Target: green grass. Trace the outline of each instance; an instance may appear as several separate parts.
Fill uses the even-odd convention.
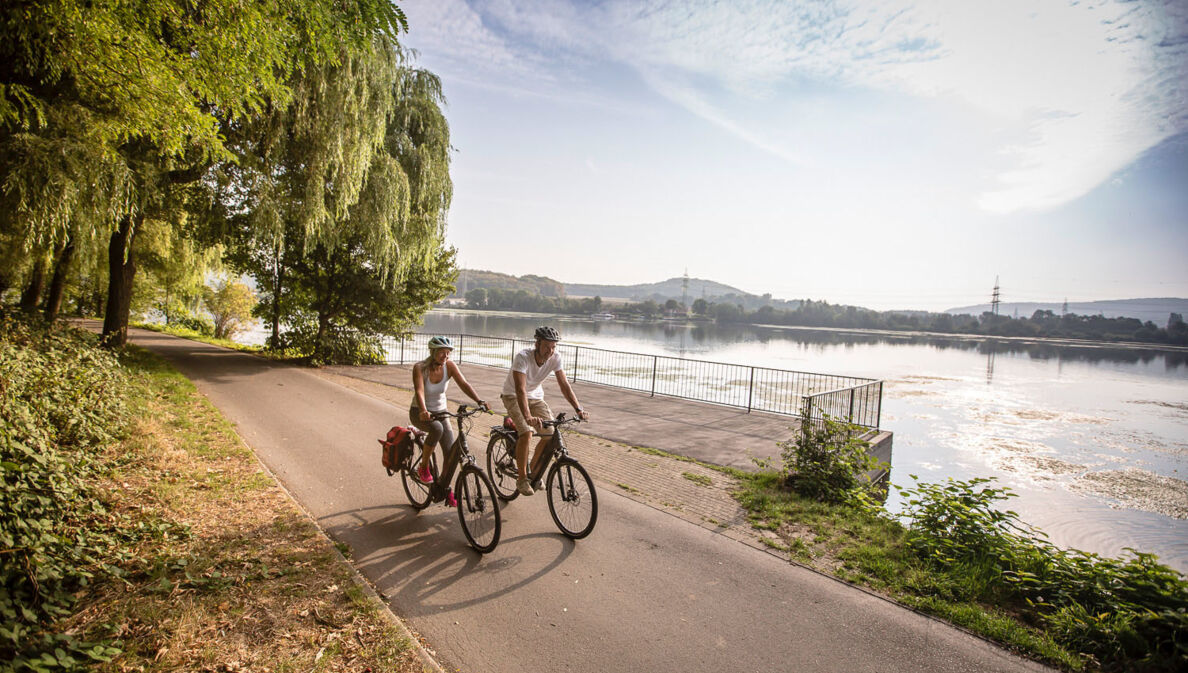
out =
[[[766,546],[789,553],[796,560],[828,570],[826,559],[839,566],[833,573],[845,581],[864,586],[888,595],[904,604],[949,621],[1034,658],[1072,670],[1083,670],[1092,662],[1063,648],[1040,630],[1019,620],[1001,606],[982,604],[968,598],[976,583],[976,569],[956,569],[954,574],[938,572],[917,558],[907,544],[906,531],[901,524],[885,516],[844,505],[832,505],[805,498],[784,488],[782,475],[770,471],[743,475],[735,497],[747,511],[752,527],[777,532],[781,540],[761,539]]]
[[[116,661],[100,670],[182,671],[197,670],[381,670],[408,673],[423,670],[412,644],[382,612],[382,606],[356,585],[352,570],[341,563],[315,527],[262,470],[229,423],[192,383],[158,357],[134,346],[120,352],[120,363],[129,376],[125,392],[135,427],[126,437],[102,448],[107,468],[93,484],[93,499],[105,503],[127,542],[114,557],[103,559],[118,566],[118,574],[98,576],[75,592],[74,614],[64,615],[51,627],[85,642],[110,644]],[[268,648],[243,648],[241,643],[270,643]]]
[[[218,339],[195,330],[174,325],[164,325],[156,323],[143,323],[137,322],[132,325],[139,328],[180,337],[273,359],[283,361],[299,361],[303,359],[295,353],[286,350],[278,351],[269,350],[262,346],[249,344],[243,344],[227,339]]]
[[[712,485],[712,480],[709,476],[688,472],[683,472],[682,476],[686,479],[698,485],[708,487]]]

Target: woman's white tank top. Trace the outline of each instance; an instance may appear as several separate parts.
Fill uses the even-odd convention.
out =
[[[427,407],[426,411],[433,412],[447,411],[446,392],[449,386],[450,378],[450,373],[447,365],[443,365],[443,375],[441,381],[433,384],[430,380],[430,368],[427,364],[422,369],[425,402]]]

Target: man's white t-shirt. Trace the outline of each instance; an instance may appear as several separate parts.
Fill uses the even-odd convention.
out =
[[[520,351],[514,356],[512,364],[503,386],[502,395],[515,396],[516,392],[515,383],[512,372],[522,372],[525,376],[525,386],[527,399],[544,399],[542,384],[551,374],[562,369],[561,361],[558,353],[554,352],[542,365],[537,365],[534,353],[535,348],[527,348]]]

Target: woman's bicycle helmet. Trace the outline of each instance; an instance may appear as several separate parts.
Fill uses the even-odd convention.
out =
[[[428,340],[428,347],[431,352],[441,348],[455,349],[452,341],[449,337],[441,336],[434,336]]]
[[[535,339],[556,342],[560,341],[561,337],[558,331],[552,327],[548,326],[541,326],[536,329],[534,334]]]

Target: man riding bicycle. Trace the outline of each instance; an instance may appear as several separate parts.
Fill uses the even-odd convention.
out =
[[[549,374],[554,374],[563,395],[581,419],[588,420],[588,415],[582,408],[563,371],[560,358],[556,352],[556,346],[561,337],[555,328],[543,326],[535,329],[535,347],[524,349],[515,354],[502,390],[501,399],[516,427],[518,438],[515,451],[518,475],[517,490],[527,496],[534,494],[534,489],[528,478],[528,449],[534,433],[540,434],[541,438],[532,454],[532,465],[535,466],[553,430],[544,431],[541,420],[553,420],[553,413],[545,401],[542,384]]]

